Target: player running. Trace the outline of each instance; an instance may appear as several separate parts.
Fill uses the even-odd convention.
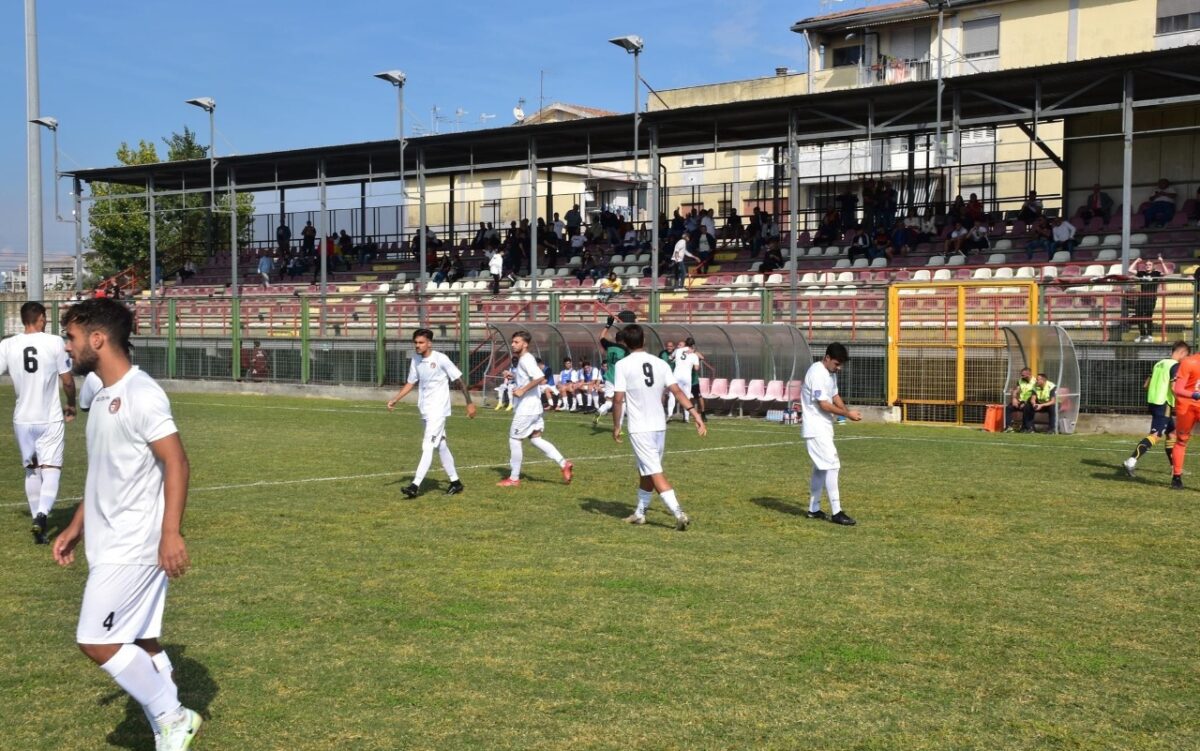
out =
[[[1147,388],[1147,407],[1152,419],[1149,433],[1139,441],[1131,456],[1123,462],[1123,466],[1129,477],[1134,477],[1136,464],[1143,455],[1151,450],[1158,441],[1166,436],[1165,449],[1169,463],[1173,461],[1173,455],[1175,424],[1171,414],[1176,401],[1172,385],[1177,376],[1180,361],[1190,354],[1190,347],[1185,341],[1176,341],[1173,346],[1170,357],[1158,361],[1153,367],[1151,375],[1144,381],[1143,388]]]
[[[537,366],[535,356],[528,351],[532,335],[524,330],[514,333],[511,343],[512,356],[518,361],[515,371],[515,386],[511,394],[516,401],[509,437],[511,475],[498,483],[498,487],[515,487],[520,485],[520,472],[523,459],[523,442],[526,438],[560,467],[564,481],[568,484],[573,480],[573,464],[562,456],[555,446],[541,437],[544,430],[543,407],[539,388],[546,377]]]
[[[30,301],[21,306],[21,317],[25,331],[0,342],[0,373],[9,372],[17,396],[13,417],[14,430],[25,474],[25,490],[32,520],[32,533],[35,544],[47,544],[48,517],[56,501],[60,485],[64,455],[65,437],[64,421],[71,422],[76,414],[76,391],[69,358],[62,338],[46,333],[46,309],[41,303]],[[62,406],[59,391],[60,383],[67,398],[67,407]]]
[[[462,381],[462,373],[448,357],[432,349],[433,333],[431,329],[421,328],[414,331],[413,340],[415,353],[411,360],[407,382],[387,404],[389,412],[419,384],[418,408],[425,425],[422,443],[422,453],[413,481],[401,491],[407,498],[415,498],[423,481],[431,466],[434,448],[438,450],[441,463],[450,480],[445,495],[461,494],[464,489],[456,470],[455,463],[446,438],[446,419],[451,415],[450,388],[460,390],[464,395],[468,419],[474,419],[476,411],[466,384]]]
[[[62,567],[73,563],[75,547],[84,537],[89,568],[76,635],[78,647],[141,705],[156,736],[156,750],[177,751],[189,748],[202,722],[198,714],[180,703],[169,659],[159,643],[169,578],[181,577],[191,564],[180,529],[187,498],[189,465],[167,398],[160,385],[128,360],[132,315],[122,304],[103,298],[80,302],[66,312],[63,321],[76,374],[96,373],[103,384],[92,400],[87,429],[88,468],[84,497],[68,527],[54,541],[53,556]]]
[[[628,409],[628,431],[639,474],[638,502],[634,512],[624,521],[637,525],[645,524],[645,512],[656,491],[676,519],[675,530],[686,531],[692,522],[678,502],[674,491],[661,468],[665,449],[666,417],[662,409],[663,392],[668,390],[689,413],[695,413],[697,433],[703,437],[707,431],[702,417],[675,380],[672,370],[664,361],[644,351],[644,330],[639,324],[629,324],[623,330],[624,342],[631,352],[617,363],[614,386],[613,435],[615,442],[621,442],[621,418]]]
[[[700,368],[700,358],[692,351],[695,344],[693,337],[688,337],[677,346],[673,357],[673,369],[675,381],[685,394],[692,394],[693,376]],[[668,397],[668,418],[674,415],[676,401],[673,395]],[[684,410],[683,417],[685,421],[690,421],[690,415]],[[692,399],[695,404],[696,397],[693,393]]]
[[[857,522],[841,509],[838,480],[840,460],[834,441],[834,416],[844,416],[853,421],[861,420],[861,413],[847,408],[839,395],[836,376],[842,365],[850,359],[845,346],[836,342],[829,345],[822,360],[813,364],[805,375],[801,392],[801,402],[803,415],[802,432],[813,467],[810,482],[810,507],[806,515],[809,519],[828,519],[836,524],[854,526]],[[828,495],[832,516],[827,516],[821,509],[822,490]]]
[[[1177,490],[1183,489],[1182,477],[1187,447],[1193,426],[1200,418],[1200,354],[1191,354],[1184,357],[1181,361],[1172,387],[1176,398],[1176,443],[1173,450],[1173,473],[1171,488]]]

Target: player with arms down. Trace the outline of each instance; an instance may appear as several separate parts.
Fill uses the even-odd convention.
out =
[[[413,333],[413,340],[415,353],[411,360],[406,384],[387,402],[388,411],[393,411],[398,403],[419,385],[418,408],[425,425],[422,443],[422,453],[413,481],[401,491],[408,498],[417,497],[420,486],[432,464],[433,450],[437,449],[443,467],[450,481],[445,493],[450,496],[463,492],[464,487],[457,473],[454,460],[446,438],[446,420],[451,415],[450,388],[456,388],[464,394],[468,418],[474,419],[476,411],[468,389],[462,378],[462,373],[452,361],[442,353],[433,350],[433,331],[427,328],[420,328]]]
[[[545,380],[545,374],[537,365],[536,357],[528,350],[533,336],[527,331],[522,330],[514,333],[510,343],[512,356],[517,362],[514,374],[515,385],[511,394],[516,403],[509,435],[511,475],[498,483],[499,487],[515,487],[520,485],[520,472],[523,459],[523,441],[527,439],[560,467],[564,481],[569,485],[573,478],[573,464],[564,458],[554,445],[542,438],[544,430],[543,407],[539,387]]]
[[[644,352],[644,330],[639,324],[629,324],[623,330],[623,342],[631,351],[617,363],[614,383],[613,438],[620,443],[622,417],[627,411],[629,437],[637,464],[639,478],[638,501],[635,512],[624,520],[629,524],[645,524],[645,513],[656,491],[676,519],[675,529],[682,532],[689,528],[691,521],[678,502],[673,488],[663,472],[662,461],[665,452],[666,416],[662,408],[664,392],[669,391],[687,411],[695,416],[697,433],[701,436],[706,435],[707,429],[699,412],[676,382],[672,368],[663,360]]]
[[[198,714],[180,704],[170,662],[159,641],[169,578],[181,577],[191,564],[180,529],[187,498],[189,464],[165,393],[152,378],[130,363],[128,347],[133,315],[123,305],[108,299],[91,299],[72,306],[63,319],[76,375],[98,374],[103,386],[93,397],[87,428],[88,469],[84,497],[68,527],[54,540],[54,560],[64,567],[73,563],[75,546],[84,539],[89,568],[76,636],[80,649],[114,679],[143,709],[156,735],[156,749],[172,751],[189,748],[202,721]]]
[[[840,460],[834,441],[834,418],[840,415],[854,421],[861,421],[861,413],[847,408],[839,395],[836,374],[850,358],[844,345],[835,342],[829,345],[822,360],[813,364],[806,373],[801,391],[801,401],[803,417],[802,432],[813,467],[810,483],[810,506],[806,516],[811,519],[828,519],[837,524],[851,526],[857,522],[841,509],[838,480]],[[829,496],[832,516],[827,516],[821,509],[822,490]]]
[[[64,421],[73,421],[76,411],[76,392],[69,358],[62,338],[46,333],[46,308],[40,303],[31,300],[20,307],[24,332],[0,341],[0,373],[9,372],[17,395],[13,418],[15,435],[25,473],[25,489],[32,519],[32,532],[35,544],[47,544],[48,517],[57,499],[64,457],[65,435]],[[62,406],[59,393],[60,383],[67,397],[67,407]]]

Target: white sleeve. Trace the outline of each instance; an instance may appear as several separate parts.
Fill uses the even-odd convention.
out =
[[[811,384],[812,388],[813,397],[815,401],[828,403],[832,404],[833,398],[836,394],[836,389],[832,380],[827,371],[818,373],[815,383]]]
[[[524,373],[530,381],[545,378],[544,374],[541,370],[537,368],[536,363],[532,357],[523,357],[520,360],[518,364],[519,369]]]
[[[136,435],[147,443],[153,443],[178,432],[170,408],[169,401],[164,391],[156,383],[150,383],[137,389],[136,399],[136,408],[133,404],[127,405],[134,410],[132,427]],[[130,402],[135,402],[131,397]]]
[[[0,375],[7,373],[8,367],[8,340],[0,341]]]
[[[102,387],[102,383],[97,375],[93,372],[88,374],[84,380],[79,393],[77,401],[80,409],[85,411],[90,410],[91,404],[96,394]]]
[[[614,379],[614,392],[619,392],[623,393],[627,391],[627,387],[625,375],[625,369],[618,364],[615,368]]]
[[[668,391],[672,385],[676,385],[676,380],[672,368],[666,363],[660,359],[656,359],[654,367],[658,374],[658,377],[662,378]]]
[[[72,363],[70,358],[66,351],[65,346],[60,338],[58,345],[56,355],[56,359],[59,375],[67,374],[72,371]]]
[[[418,363],[418,358],[415,356],[410,359],[410,365],[406,381],[409,384],[416,384],[419,382]]]
[[[443,354],[441,356],[442,366],[447,375],[449,381],[452,383],[456,380],[461,379],[463,375],[462,373],[452,360],[447,356]]]

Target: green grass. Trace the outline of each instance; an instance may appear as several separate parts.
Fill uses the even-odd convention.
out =
[[[185,528],[195,568],[171,587],[164,640],[175,657],[183,699],[208,719],[196,749],[1180,749],[1200,747],[1200,648],[1197,643],[1200,479],[1187,492],[1171,493],[1161,451],[1143,460],[1140,479],[1129,480],[1115,470],[1134,440],[1110,436],[991,435],[955,429],[858,425],[839,428],[844,502],[861,524],[849,529],[804,519],[809,463],[796,430],[747,420],[717,420],[703,441],[688,426],[671,426],[666,467],[695,526],[675,534],[658,500],[645,528],[620,523],[634,503],[632,456],[582,416],[550,415],[547,436],[577,462],[576,482],[564,488],[555,467],[527,445],[526,481],[518,490],[493,487],[506,471],[508,415],[485,411],[472,423],[456,412],[448,430],[467,493],[447,500],[438,464],[417,501],[400,497],[418,456],[419,422],[411,406],[389,416],[380,403],[178,394],[173,405],[193,465],[192,490]],[[72,646],[85,565],[62,570],[31,544],[15,446],[8,437],[0,502],[0,749],[151,749],[140,710]],[[71,425],[63,496],[79,496],[84,478],[83,423]],[[61,527],[75,502],[63,501],[52,520]]]

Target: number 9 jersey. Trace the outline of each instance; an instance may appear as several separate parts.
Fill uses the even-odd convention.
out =
[[[628,419],[627,431],[631,434],[666,430],[665,413],[662,400],[664,391],[675,384],[674,372],[666,362],[643,351],[636,351],[617,361],[614,382],[614,392],[625,393],[625,414]]]
[[[7,373],[11,376],[16,394],[16,405],[13,418],[14,424],[44,424],[64,421],[60,394],[60,376],[71,372],[71,363],[62,338],[48,333],[22,333],[0,341],[0,374]]]

